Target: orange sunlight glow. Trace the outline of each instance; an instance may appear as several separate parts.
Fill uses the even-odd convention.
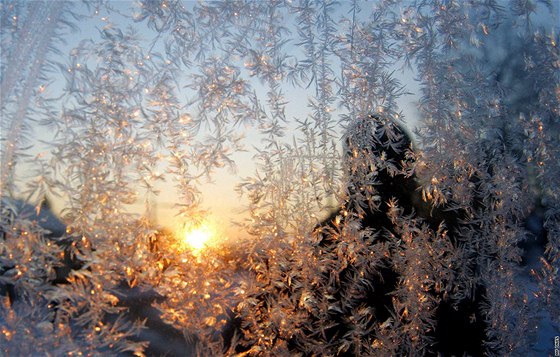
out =
[[[200,225],[194,227],[190,229],[185,229],[183,236],[184,243],[188,246],[195,251],[199,251],[206,247],[215,234],[215,233],[211,225],[207,222],[205,222]]]

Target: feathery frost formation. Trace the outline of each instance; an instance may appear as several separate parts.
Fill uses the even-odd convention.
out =
[[[176,0],[141,0],[136,4],[99,0],[85,1],[0,1],[1,182],[0,243],[0,354],[7,355],[198,354],[209,355],[417,355],[458,352],[510,355],[550,354],[560,326],[560,62],[557,5],[550,1],[306,1],[185,2]],[[201,186],[228,166],[248,211],[237,227],[251,238],[233,245],[216,245],[199,252],[188,250],[177,236],[154,224],[152,208],[162,188],[174,190],[180,219],[201,222],[205,215]],[[481,346],[442,345],[445,313],[472,312],[466,324]],[[406,117],[399,105],[417,83],[417,118]],[[236,155],[252,147],[256,168],[244,173]],[[49,213],[44,197],[56,197],[61,223]],[[406,120],[418,121],[413,143],[401,128]],[[79,33],[80,26],[95,23],[96,33]],[[146,213],[135,213],[143,201]]]

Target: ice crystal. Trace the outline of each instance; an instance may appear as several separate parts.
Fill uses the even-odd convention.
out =
[[[517,354],[549,353],[560,323],[560,205],[560,92],[557,5],[549,1],[348,1],[285,1],[185,2],[177,0],[143,0],[136,3],[1,0],[0,6],[1,204],[0,219],[0,350],[7,355],[52,354],[149,354],[332,355]],[[204,184],[222,175],[226,166],[247,212],[236,226],[242,240],[231,245],[221,242],[197,252],[184,245],[179,237],[156,224],[157,203],[170,195],[178,217],[195,225],[205,221]],[[480,346],[454,338],[446,316],[470,316],[464,324]],[[400,106],[414,93],[418,112]],[[250,169],[239,156],[248,149],[253,156]],[[414,137],[403,127],[417,125]],[[59,219],[51,211],[53,201],[60,212]]]

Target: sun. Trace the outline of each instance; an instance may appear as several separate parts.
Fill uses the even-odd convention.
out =
[[[209,225],[204,224],[196,227],[192,229],[185,231],[183,239],[186,244],[195,251],[199,251],[205,247],[209,242],[213,235],[213,231]]]

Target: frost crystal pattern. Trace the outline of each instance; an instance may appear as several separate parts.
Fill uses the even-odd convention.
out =
[[[560,335],[560,68],[558,4],[552,1],[428,1],[214,1],[142,0],[137,2],[0,0],[0,196],[0,354],[5,355],[378,355],[552,355],[553,335]],[[240,201],[245,211],[231,219],[233,228],[201,249],[187,247],[182,236],[207,223],[213,202],[223,202]],[[231,200],[211,187],[212,180],[229,187]],[[180,230],[162,224],[163,219],[176,222]]]

